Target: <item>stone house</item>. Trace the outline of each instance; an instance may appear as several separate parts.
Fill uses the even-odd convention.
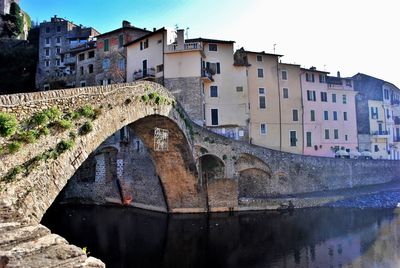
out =
[[[97,44],[94,68],[94,72],[96,73],[96,85],[105,85],[113,83],[119,83],[126,82],[126,49],[123,45],[129,42],[149,33],[149,30],[138,28],[133,26],[127,21],[123,21],[122,27],[117,29],[97,36]]]

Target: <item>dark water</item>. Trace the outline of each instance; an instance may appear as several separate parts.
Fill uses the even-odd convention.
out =
[[[200,215],[166,215],[128,208],[88,206],[87,207],[55,206],[49,210],[42,222],[54,232],[64,236],[69,242],[82,247],[87,247],[90,255],[101,259],[110,267],[318,267],[322,268],[329,267],[400,267],[400,212],[392,209],[350,209],[328,208],[298,210],[291,213],[261,212],[251,213]]]

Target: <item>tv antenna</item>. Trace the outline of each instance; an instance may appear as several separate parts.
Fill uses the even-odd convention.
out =
[[[276,42],[274,45],[273,43],[273,51],[275,55],[276,48],[276,44],[277,46]]]
[[[186,28],[185,32],[186,31],[185,35],[186,33],[186,39],[189,39],[188,36],[189,31],[187,31],[191,28],[187,27]]]

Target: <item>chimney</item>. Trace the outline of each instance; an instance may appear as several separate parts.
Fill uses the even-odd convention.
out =
[[[184,31],[183,29],[179,29],[178,31],[177,29],[177,42],[178,48],[179,48],[183,49],[184,45]]]
[[[311,70],[316,70],[316,67],[315,66],[311,66],[310,69]]]
[[[340,75],[340,71],[337,71],[337,77],[340,78],[341,76]]]
[[[127,27],[131,27],[131,23],[129,21],[123,20],[122,25],[123,28]]]
[[[153,32],[157,31],[156,30],[156,28],[153,28]]]

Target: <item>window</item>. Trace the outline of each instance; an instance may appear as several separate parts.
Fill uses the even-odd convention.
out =
[[[157,73],[162,72],[163,72],[163,64],[159,65],[157,65],[156,69]]]
[[[80,69],[80,74],[81,76],[84,75],[84,67],[82,66],[78,69]]]
[[[214,125],[218,125],[218,109],[211,109],[211,124]]]
[[[88,73],[93,73],[94,69],[92,64],[88,65]]]
[[[378,145],[374,145],[374,151],[377,152],[379,151],[379,146]]]
[[[125,69],[125,60],[122,58],[118,60],[118,68],[120,71],[124,71]]]
[[[306,81],[309,82],[315,82],[314,78],[314,74],[312,74],[306,73]]]
[[[46,33],[50,33],[50,27],[46,27],[45,29]]]
[[[390,119],[390,113],[389,109],[386,109],[386,118],[389,119]]]
[[[108,70],[110,67],[110,59],[106,58],[107,59],[103,59],[103,68],[104,70]]]
[[[144,39],[143,45],[143,49],[145,49],[149,47],[149,41],[147,38],[145,41]]]
[[[337,111],[333,111],[333,120],[336,121],[337,121],[338,117]]]
[[[389,90],[388,89],[384,89],[384,98],[388,100],[389,98]]]
[[[263,88],[259,88],[259,108],[262,109],[266,109],[266,102],[265,89]]]
[[[319,82],[322,83],[326,83],[326,75],[320,74],[319,75]]]
[[[310,113],[311,111],[311,121],[315,121],[315,110],[311,110]]]
[[[208,48],[209,46],[209,51],[217,51],[218,49],[217,48],[217,44],[209,44]]]
[[[210,97],[218,97],[218,87],[216,86],[210,86]]]
[[[109,51],[109,39],[104,39],[104,50],[105,52]]]
[[[292,113],[293,121],[298,121],[298,111],[299,110],[295,109],[291,111],[293,112]]]
[[[336,94],[332,94],[332,102],[335,103],[336,103]]]
[[[307,100],[310,101],[316,101],[316,92],[311,90],[307,90]]]
[[[348,112],[343,112],[343,117],[344,121],[347,121],[348,120],[347,113]]]
[[[56,48],[56,53],[59,54],[61,53],[61,48],[59,47]]]
[[[281,73],[281,79],[284,80],[288,80],[287,71],[286,70],[282,70]]]
[[[80,53],[78,57],[79,61],[81,61],[85,60],[85,55],[86,54],[82,53],[81,54]]]
[[[206,62],[206,69],[210,70],[211,74],[220,74],[221,70],[221,67],[219,62],[215,63]]]
[[[346,86],[351,87],[352,87],[352,85],[351,80],[347,79],[345,80]]]
[[[57,26],[56,30],[57,32],[61,32],[61,26]]]
[[[325,139],[329,139],[329,129],[325,129],[325,133],[324,131],[325,135]]]
[[[44,90],[47,91],[45,90],[50,90],[50,85],[46,84],[45,86],[44,84]]]
[[[48,67],[50,66],[50,61],[48,60],[45,61],[45,66]]]
[[[262,62],[263,60],[263,59],[262,55],[257,55],[256,58],[257,63],[258,62]]]
[[[306,132],[306,146],[308,147],[312,147],[312,133],[310,132]]]
[[[243,92],[243,87],[241,86],[237,86],[236,88],[236,92]]]
[[[86,86],[86,82],[85,81],[81,81],[80,84],[81,87],[85,87]]]
[[[296,131],[290,131],[290,146],[293,147],[297,146],[297,136]]]
[[[378,119],[379,117],[378,112],[378,108],[376,107],[371,107],[371,119]]]
[[[59,44],[61,43],[61,37],[56,37],[56,43]]]
[[[342,95],[342,98],[343,104],[347,104],[347,96],[346,95]]]
[[[329,120],[329,118],[328,111],[324,111],[324,120]]]
[[[218,61],[216,64],[216,74],[220,74],[221,72],[220,68],[220,64]]]
[[[89,51],[88,54],[88,58],[94,58],[95,54],[95,52],[93,51]]]
[[[348,141],[348,135],[345,135],[345,141]]]
[[[257,69],[258,76],[259,78],[263,78],[264,76],[264,74],[263,69],[259,68],[260,69]]]
[[[50,44],[50,38],[46,38],[45,40],[45,44],[48,45]]]
[[[339,133],[338,129],[334,129],[334,139],[339,139]]]
[[[56,59],[56,66],[60,66],[60,59]]]
[[[50,55],[50,51],[47,47],[45,50],[45,55],[48,56]]]
[[[267,127],[265,123],[261,123],[260,126],[260,134],[265,135],[266,135],[267,131]]]
[[[322,92],[320,93],[321,95],[321,102],[327,102],[327,92]]]
[[[288,88],[283,88],[283,98],[287,98],[285,99],[289,98]]]
[[[118,36],[118,40],[119,48],[123,47],[123,41],[124,39],[122,34]]]

